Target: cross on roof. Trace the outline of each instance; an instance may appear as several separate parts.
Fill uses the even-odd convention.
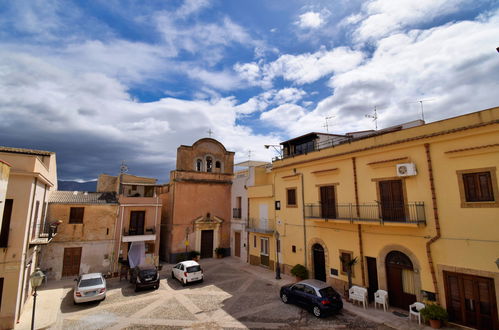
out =
[[[212,128],[208,129],[207,134],[208,132],[210,139],[211,137],[211,136],[213,133],[214,132],[210,129]]]

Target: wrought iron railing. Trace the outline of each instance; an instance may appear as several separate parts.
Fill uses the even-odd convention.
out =
[[[248,221],[248,231],[266,233],[271,233],[275,231],[275,224],[274,220],[270,219],[260,218],[249,218]]]
[[[128,229],[128,230],[124,228],[123,231],[123,235],[126,236],[145,235],[151,235],[155,234],[155,228],[153,227],[149,228],[146,228],[145,230],[141,228],[142,229]]]
[[[417,224],[426,223],[424,202],[412,202],[405,204],[368,203],[362,204],[340,204],[332,205],[310,204],[305,204],[305,218],[310,219],[339,220],[348,220],[352,222],[359,221],[366,221],[384,223],[382,222],[399,223],[413,223]]]
[[[233,208],[233,218],[236,219],[241,219],[241,208]]]

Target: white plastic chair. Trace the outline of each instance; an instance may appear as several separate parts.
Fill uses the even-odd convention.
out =
[[[352,286],[349,290],[349,299],[353,302],[358,301],[358,302],[363,304],[363,308],[366,309],[367,297],[367,289],[362,287],[356,286]]]
[[[377,290],[374,294],[374,305],[375,309],[377,308],[377,304],[378,304],[382,305],[385,312],[387,311],[388,305],[388,292],[380,289],[381,290]]]
[[[411,322],[413,316],[418,319],[418,323],[421,324],[421,317],[420,310],[424,308],[425,308],[425,306],[424,304],[419,302],[415,302],[409,306],[409,319]],[[418,312],[414,311],[413,310],[414,307],[417,311]]]

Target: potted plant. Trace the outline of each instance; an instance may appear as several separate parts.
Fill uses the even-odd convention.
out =
[[[217,247],[215,250],[215,255],[216,253],[217,258],[223,258],[225,255],[225,248],[221,247]]]
[[[308,278],[308,271],[305,266],[304,266],[300,264],[296,264],[291,270],[291,274],[295,276],[297,282]]]
[[[446,310],[441,306],[435,303],[427,303],[424,308],[420,310],[420,314],[425,320],[429,320],[430,326],[433,328],[437,329],[441,327],[442,326],[442,322],[447,320],[448,316],[448,314]]]
[[[350,289],[352,286],[352,272],[354,265],[358,262],[358,258],[356,257],[352,259],[348,260],[345,260],[341,255],[340,258],[341,264],[345,266],[347,274],[348,280],[348,288]]]
[[[200,257],[200,252],[195,250],[189,252],[189,258],[195,261],[199,261]]]

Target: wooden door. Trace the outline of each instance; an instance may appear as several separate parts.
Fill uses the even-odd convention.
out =
[[[366,257],[366,261],[368,273],[368,295],[369,301],[373,301],[374,299],[374,294],[378,289],[378,282],[377,269],[376,258],[370,257]]]
[[[334,186],[322,186],[324,187],[320,187],[321,209],[321,217],[325,219],[335,219],[336,217],[336,204],[335,199]]]
[[[81,247],[74,247],[72,248],[64,248],[63,267],[62,273],[62,277],[73,276],[78,276],[79,274],[81,257],[82,249]]]
[[[235,232],[234,239],[235,256],[238,257],[242,256],[241,255],[241,236],[240,232]]]
[[[324,248],[319,244],[315,244],[312,248],[313,252],[314,274],[315,279],[317,279],[325,282],[326,280],[325,258],[324,252]]]
[[[402,180],[389,180],[385,181],[380,181],[379,184],[380,199],[381,205],[381,213],[383,220],[388,221],[405,221],[404,198],[403,191]]]
[[[130,217],[129,234],[130,235],[144,235],[145,217],[145,211],[131,211]]]
[[[499,323],[497,313],[496,299],[493,279],[465,274],[448,272],[444,272],[444,282],[446,294],[447,308],[449,315],[449,321],[455,322],[470,327],[480,329],[499,329]]]
[[[202,230],[201,233],[201,248],[200,255],[201,253],[201,258],[212,258],[214,249],[213,245],[214,231],[212,230]]]
[[[269,256],[269,239],[265,237],[261,237],[260,240],[260,264],[264,266],[269,267],[270,263]]]
[[[410,293],[404,292],[404,286],[402,272],[405,270],[413,271],[413,266],[411,261],[406,255],[399,251],[392,251],[387,255],[385,265],[386,263],[386,272],[389,301],[390,305],[404,309],[408,309],[408,306],[416,301],[416,295]]]

